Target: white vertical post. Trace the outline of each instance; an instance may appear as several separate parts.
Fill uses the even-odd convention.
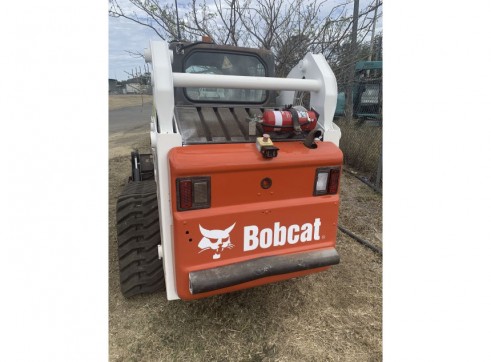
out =
[[[172,60],[172,53],[168,48],[168,44],[160,41],[151,41],[149,50],[145,55],[146,62],[152,62],[153,73],[152,80],[154,103],[157,113],[160,132],[157,132],[156,119],[152,118],[151,131],[151,143],[155,161],[157,192],[159,203],[159,219],[161,235],[161,243],[164,256],[162,261],[165,274],[166,292],[168,301],[178,299],[175,276],[175,263],[172,234],[173,224],[171,198],[170,173],[168,161],[168,152],[174,147],[182,146],[182,138],[180,134],[174,134],[172,127],[172,122],[174,114],[174,89],[171,64]]]
[[[310,91],[310,106],[314,108],[319,114],[319,123],[324,129],[324,141],[329,141],[339,145],[339,141],[341,134],[339,127],[333,121],[337,100],[337,84],[335,76],[323,55],[309,53],[289,73],[287,78],[296,78],[315,79],[321,82],[321,87],[319,91]],[[294,91],[283,91],[278,98],[279,105],[294,104]]]
[[[172,125],[172,121],[174,114],[174,89],[172,73],[172,67],[171,63],[172,53],[168,47],[168,43],[161,41],[151,41],[150,44],[149,54],[151,58],[146,57],[146,61],[152,63],[153,72],[152,79],[152,83],[154,103],[158,116],[158,121],[161,132],[173,132]],[[154,80],[158,78],[158,82]]]

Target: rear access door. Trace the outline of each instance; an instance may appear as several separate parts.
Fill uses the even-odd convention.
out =
[[[177,291],[180,299],[194,299],[264,284],[327,269],[331,265],[339,263],[339,257],[335,249],[339,199],[338,184],[343,153],[331,142],[319,142],[316,149],[305,148],[303,142],[289,142],[276,142],[279,152],[276,158],[264,159],[254,143],[228,144],[207,144],[173,148],[169,154],[171,178],[171,198],[173,206],[173,242]]]

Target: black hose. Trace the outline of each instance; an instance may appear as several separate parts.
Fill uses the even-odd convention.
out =
[[[381,248],[379,248],[371,243],[364,240],[354,234],[348,230],[339,225],[338,224],[338,229],[344,233],[348,235],[363,245],[367,247],[373,251],[381,255],[381,257],[383,253]]]
[[[349,173],[362,182],[371,188],[375,191],[380,194],[382,193],[381,189],[379,189],[374,185],[364,179],[356,174],[352,171],[346,168],[343,168],[343,171],[345,171]]]
[[[303,143],[307,148],[313,149],[317,148],[317,146],[314,141],[315,141],[316,138],[322,139],[323,134],[322,130],[318,129],[313,129],[315,130],[310,131]]]

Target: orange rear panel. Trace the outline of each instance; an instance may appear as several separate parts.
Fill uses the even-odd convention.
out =
[[[278,142],[274,144],[280,149],[277,157],[273,159],[264,159],[253,144],[210,144],[173,148],[169,154],[171,173],[175,267],[178,296],[183,299],[194,299],[259,285],[327,269],[327,267],[265,278],[210,292],[192,295],[189,290],[189,272],[217,267],[264,256],[280,255],[330,247],[335,248],[339,200],[339,195],[313,196],[316,168],[342,165],[342,152],[332,143],[318,142],[318,149],[308,149],[300,142]],[[176,191],[176,178],[208,175],[211,179],[211,208],[177,212]],[[263,178],[270,178],[273,185],[268,189],[263,189],[260,183]]]

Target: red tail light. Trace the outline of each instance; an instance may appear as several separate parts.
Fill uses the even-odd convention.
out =
[[[314,186],[314,196],[326,195],[330,195],[337,194],[338,190],[340,171],[340,167],[328,167],[324,168],[319,168],[316,170],[316,174]]]
[[[209,208],[211,204],[210,189],[211,189],[210,182],[210,177],[193,177],[189,178],[180,178],[176,180],[177,188],[177,209],[180,211],[191,210],[196,209]]]
[[[327,194],[336,194],[338,191],[339,178],[340,174],[340,169],[331,169],[329,175],[329,181],[327,189]]]
[[[192,207],[192,184],[191,180],[181,180],[179,183],[179,205],[181,209],[191,209]]]

